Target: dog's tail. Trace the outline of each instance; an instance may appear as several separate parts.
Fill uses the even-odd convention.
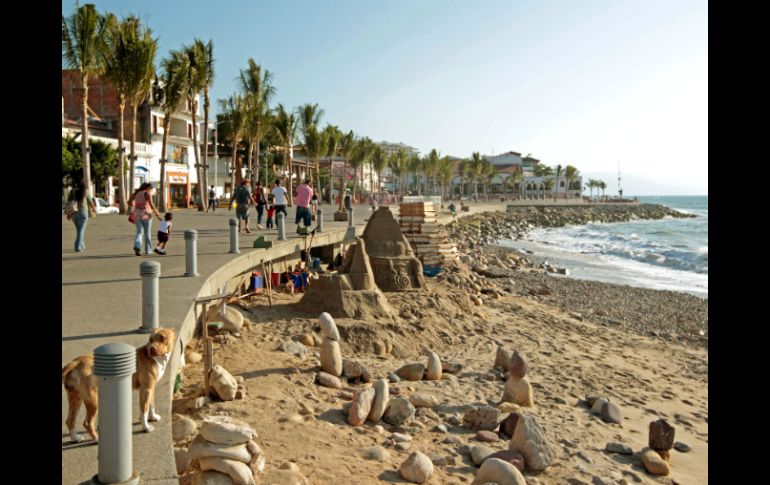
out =
[[[79,363],[75,360],[74,360],[68,364],[64,367],[62,369],[62,382],[65,388],[67,388],[67,379],[69,375]]]

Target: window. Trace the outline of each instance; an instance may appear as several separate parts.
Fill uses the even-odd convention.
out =
[[[168,155],[168,160],[170,163],[187,164],[188,162],[188,151],[186,146],[181,145],[177,145],[169,143],[167,151]]]
[[[192,126],[191,124],[187,124],[187,136],[188,138],[192,138]]]
[[[155,115],[153,115],[152,118],[152,132],[155,134],[159,133],[158,132],[158,117]]]

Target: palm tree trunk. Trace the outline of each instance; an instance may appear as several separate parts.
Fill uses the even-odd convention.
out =
[[[82,98],[82,135],[81,152],[83,168],[83,174],[86,190],[90,192],[90,161],[89,146],[88,123],[88,105],[87,101],[88,97],[88,82],[87,75],[83,74],[81,78]]]
[[[159,202],[160,212],[168,212],[168,202],[166,196],[166,174],[167,152],[167,147],[171,118],[171,112],[165,113],[163,127],[164,131],[163,135],[160,165],[160,197]]]
[[[293,188],[292,177],[293,173],[292,168],[292,161],[291,144],[287,145],[287,146],[288,174],[287,195],[288,207],[292,207],[292,198]]]
[[[118,139],[119,171],[119,210],[121,214],[125,214],[127,211],[127,205],[125,173],[124,135],[124,121],[125,97],[121,94],[119,102],[119,116]]]
[[[130,152],[129,175],[129,188],[128,192],[133,194],[134,190],[134,183],[135,161],[136,157],[135,152],[136,130],[136,125],[137,113],[138,109],[135,102],[132,101],[132,124],[130,144]]]
[[[345,189],[345,183],[347,164],[347,160],[345,157],[343,164],[343,171],[341,179],[339,195],[339,207],[338,211],[341,212],[343,209],[343,201]]]
[[[198,105],[197,101],[193,96],[192,105],[192,128],[195,162],[197,178],[198,182],[197,187],[198,197],[200,201],[199,211],[204,211],[204,207],[203,203],[204,197],[203,193],[204,191],[202,186],[203,180],[200,159],[200,148],[198,144],[197,127],[197,109]]]
[[[204,147],[203,160],[203,181],[201,185],[203,189],[201,192],[202,204],[206,212],[208,212],[208,192],[206,189],[208,186],[208,129],[209,121],[210,101],[208,93],[208,88],[204,92]]]
[[[253,161],[252,157],[254,141],[250,140],[248,145],[247,156],[247,166],[249,171],[250,177],[250,178],[253,182]]]
[[[240,185],[240,180],[241,178],[239,166],[237,159],[237,137],[234,136],[233,139],[232,156],[231,169],[231,198],[234,191],[236,185]]]
[[[321,196],[321,189],[320,168],[320,159],[316,159],[315,167],[316,169],[316,175],[317,183],[316,181],[319,198],[322,202],[323,200]]]
[[[255,162],[256,166],[256,171],[255,182],[259,180],[260,164],[260,124],[259,120],[257,123],[256,140],[256,158]]]

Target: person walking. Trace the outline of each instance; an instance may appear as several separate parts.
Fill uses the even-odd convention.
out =
[[[84,238],[85,230],[89,217],[89,213],[95,214],[96,210],[94,202],[92,198],[88,197],[84,181],[79,180],[76,184],[74,189],[69,193],[68,202],[74,202],[73,212],[67,216],[74,222],[76,230],[76,237],[74,245],[75,252],[81,252],[85,250],[85,242]]]
[[[285,188],[280,185],[280,179],[276,179],[275,186],[270,193],[273,195],[273,203],[275,207],[276,216],[277,218],[277,213],[282,212],[286,218],[288,215],[286,209],[287,197],[287,193]]]
[[[216,196],[216,192],[214,188],[214,185],[211,185],[208,196],[209,196],[208,202],[209,206],[209,210],[210,209],[215,212],[217,204]]]
[[[151,225],[153,212],[160,221],[162,218],[152,203],[152,192],[153,188],[150,183],[144,182],[130,197],[128,203],[129,207],[132,207],[132,215],[134,219],[136,230],[134,245],[133,249],[136,256],[141,256],[141,251],[142,241],[144,241],[145,254],[148,255],[152,252],[151,233]]]
[[[243,179],[240,186],[235,191],[229,205],[228,210],[232,209],[233,202],[237,203],[236,212],[236,216],[239,222],[239,234],[241,231],[241,220],[244,224],[246,233],[250,233],[249,222],[249,208],[254,202],[252,195],[249,188],[249,179]]]
[[[253,197],[256,203],[258,219],[257,222],[257,229],[265,229],[261,224],[267,202],[266,189],[262,186],[261,181],[257,181],[257,183],[254,190]]]
[[[305,227],[311,226],[311,213],[309,207],[310,201],[313,194],[313,190],[309,184],[309,180],[305,179],[296,189],[296,199],[295,197],[296,204],[295,223],[297,226],[297,233],[300,234],[300,221],[303,221]]]
[[[162,255],[166,255],[166,248],[169,238],[171,234],[173,215],[171,212],[167,212],[164,216],[164,219],[161,223],[157,235],[159,241],[157,246],[154,251],[158,254]]]

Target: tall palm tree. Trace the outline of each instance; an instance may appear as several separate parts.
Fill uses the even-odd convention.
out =
[[[135,32],[131,34],[136,36],[136,42],[132,57],[130,74],[128,79],[129,89],[129,98],[132,116],[130,148],[130,160],[128,193],[134,193],[134,177],[135,163],[137,159],[135,148],[137,119],[139,106],[152,94],[153,81],[155,77],[155,68],[154,63],[157,50],[157,40],[152,38],[152,31],[147,27],[143,27],[137,18],[133,18],[128,27]]]
[[[171,51],[168,57],[161,61],[161,76],[157,81],[154,90],[154,101],[164,112],[163,127],[163,137],[161,150],[160,196],[159,206],[162,213],[168,210],[166,196],[166,177],[165,173],[167,161],[168,139],[170,133],[171,119],[172,114],[177,111],[181,103],[186,99],[188,87],[187,58],[181,51]]]
[[[351,129],[347,134],[342,135],[339,142],[339,147],[340,153],[343,158],[343,171],[340,192],[339,211],[344,213],[343,206],[343,202],[345,191],[347,172],[347,164],[353,155],[356,147],[356,137]]]
[[[488,187],[491,183],[492,179],[497,175],[496,170],[493,164],[487,160],[485,158],[481,165],[481,178],[484,184],[484,195],[488,197]]]
[[[118,149],[119,171],[119,210],[121,214],[125,214],[127,209],[126,201],[125,158],[124,137],[125,133],[124,118],[126,104],[130,89],[128,81],[131,75],[133,51],[135,47],[135,36],[131,35],[134,31],[131,27],[130,18],[120,22],[111,16],[107,22],[108,26],[107,32],[108,54],[105,58],[104,74],[105,78],[115,89],[118,95]]]
[[[312,184],[312,168],[309,163],[314,160],[316,161],[316,169],[321,157],[325,155],[327,148],[327,144],[323,134],[317,130],[315,126],[313,126],[304,134],[304,147],[308,162],[308,170],[311,174],[311,186]],[[320,194],[320,172],[318,169],[316,178],[317,182],[317,188]]]
[[[579,170],[575,167],[571,165],[567,165],[564,170],[564,177],[566,181],[566,186],[567,192],[565,198],[568,196],[568,192],[570,189],[572,184],[579,174]]]
[[[227,120],[232,146],[231,179],[233,182],[232,190],[240,184],[242,178],[240,161],[237,155],[237,147],[245,129],[244,102],[243,97],[238,94],[233,94],[227,98],[219,100],[222,119]]]
[[[292,149],[297,126],[297,120],[293,111],[287,111],[283,105],[279,103],[276,108],[275,113],[275,117],[273,125],[275,132],[280,139],[283,146],[287,164],[288,174],[286,186],[288,202],[288,206],[292,205],[293,184],[292,181],[293,172],[292,165]]]
[[[484,162],[486,162],[486,159],[482,158],[479,152],[473,152],[469,164],[469,173],[473,181],[474,187],[474,197],[477,198],[478,196],[478,184],[484,173]]]
[[[554,200],[556,200],[558,196],[559,186],[559,180],[561,176],[563,173],[563,168],[561,164],[558,164],[554,172],[556,177],[555,182],[556,190],[554,194]]]
[[[329,204],[333,203],[332,198],[333,174],[333,163],[339,149],[341,139],[343,135],[340,129],[334,125],[327,124],[322,133],[322,135],[326,143],[326,154],[329,158],[330,166],[329,189]]]
[[[241,88],[251,107],[249,117],[253,135],[250,139],[253,140],[256,147],[256,157],[257,165],[259,165],[260,153],[260,144],[263,137],[262,126],[268,126],[267,119],[270,115],[270,111],[269,104],[275,94],[276,90],[272,83],[273,77],[269,70],[264,69],[251,58],[249,58],[247,68],[240,71],[240,80]],[[249,168],[251,174],[258,173],[258,170],[254,172],[253,168],[250,164]]]
[[[375,145],[372,156],[371,161],[372,166],[372,170],[370,174],[375,172],[377,173],[378,187],[378,193],[382,185],[382,172],[389,162],[388,158],[380,145]],[[374,187],[372,184],[372,190]]]
[[[296,108],[299,122],[299,127],[305,141],[305,145],[307,145],[307,139],[310,133],[313,132],[318,135],[317,127],[325,111],[319,107],[317,103],[307,103]],[[312,168],[310,164],[312,160],[308,155],[307,162],[307,167],[310,175],[309,177],[312,187],[313,181]],[[304,147],[307,154],[307,146]],[[315,163],[319,163],[317,159]]]
[[[87,190],[90,190],[90,170],[88,120],[88,80],[99,76],[104,72],[105,60],[108,54],[107,31],[109,27],[108,17],[100,15],[93,4],[86,4],[80,7],[68,18],[62,17],[62,59],[68,68],[75,69],[79,72],[82,98],[82,134],[81,153],[83,165],[84,180]]]
[[[606,197],[605,196],[604,192],[607,186],[606,182],[604,181],[598,181],[598,189],[599,187],[602,191],[602,198]]]
[[[436,173],[441,184],[441,196],[443,200],[445,194],[445,190],[450,183],[452,178],[452,163],[448,157],[444,157],[437,161],[437,166]]]
[[[398,194],[401,194],[401,182],[403,175],[401,160],[405,155],[401,149],[397,152],[392,153],[388,159],[388,166],[391,172],[393,180],[394,192],[397,186]]]
[[[213,86],[214,78],[214,68],[213,41],[211,40],[204,44],[200,41],[196,39],[196,43],[200,43],[199,48],[201,51],[201,64],[199,68],[201,71],[202,85],[204,97],[204,137],[203,144],[204,148],[203,155],[203,177],[202,184],[199,178],[199,185],[203,187],[200,192],[202,197],[202,205],[206,212],[208,212],[208,192],[206,189],[208,185],[208,144],[210,104],[209,89]]]
[[[523,180],[523,173],[517,170],[511,173],[504,181],[504,187],[509,187],[513,190],[515,188],[520,187],[520,185]],[[517,189],[518,194],[520,197],[520,190]]]
[[[409,158],[408,166],[408,170],[412,175],[415,188],[417,195],[421,195],[419,180],[421,170],[422,166],[422,161],[420,157],[416,155],[414,155]]]
[[[471,172],[470,161],[469,159],[462,159],[458,165],[458,171],[461,178],[461,191],[460,195],[461,197],[465,196],[465,191],[466,179],[469,178],[470,172]]]
[[[198,99],[198,94],[206,89],[209,76],[209,65],[206,45],[201,40],[196,38],[191,45],[182,47],[188,59],[189,67],[187,72],[188,76],[189,89],[187,93],[188,102],[191,107],[193,148],[195,160],[195,164],[198,183],[197,186],[198,197],[201,203],[198,209],[202,212],[206,206],[205,199],[206,195],[203,185],[202,167],[200,161],[200,148],[198,144],[198,125],[197,121]]]

